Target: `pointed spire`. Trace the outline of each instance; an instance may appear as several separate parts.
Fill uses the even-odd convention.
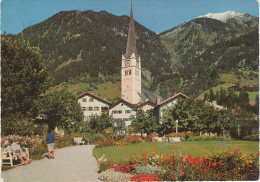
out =
[[[128,38],[126,50],[126,58],[130,58],[131,54],[134,52],[137,57],[136,41],[135,36],[135,29],[134,24],[133,13],[132,4],[132,0],[131,1],[131,5],[130,20],[129,25]]]

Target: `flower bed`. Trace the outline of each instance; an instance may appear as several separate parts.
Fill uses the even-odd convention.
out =
[[[253,180],[257,180],[259,175],[259,154],[249,155],[241,154],[240,150],[236,149],[231,152],[219,152],[206,155],[202,158],[198,157],[193,158],[189,155],[184,156],[180,153],[177,157],[174,151],[172,154],[157,155],[156,149],[153,149],[153,151],[149,153],[148,151],[143,153],[141,156],[133,155],[127,164],[122,164],[118,163],[108,162],[106,170],[112,170],[117,171],[123,173],[127,173],[135,175],[127,180],[136,181],[177,181],[210,181],[208,180],[220,181],[227,180],[232,181]]]
[[[114,137],[110,136],[106,138],[101,140],[97,140],[96,148],[97,147],[114,146],[125,146],[131,144],[140,143],[145,141],[143,140],[142,140],[140,135],[128,135],[123,138],[118,140],[114,139]]]

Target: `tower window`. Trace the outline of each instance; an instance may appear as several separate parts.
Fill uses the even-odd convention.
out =
[[[87,102],[87,100],[88,99],[84,98],[83,97],[82,102]]]
[[[131,75],[131,70],[126,70],[125,73],[125,75]]]

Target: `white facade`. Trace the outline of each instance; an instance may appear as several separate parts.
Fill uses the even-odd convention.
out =
[[[84,114],[84,121],[88,120],[88,118],[92,115],[101,115],[102,112],[108,112],[109,107],[111,104],[111,103],[92,94],[87,92],[83,94],[78,97],[78,103],[79,103]]]
[[[134,109],[134,106],[132,106],[129,104],[128,104],[122,100],[120,101],[114,105],[109,109],[109,114],[113,119],[121,121],[124,123],[125,123],[125,127],[130,126],[132,121],[130,120],[130,116],[133,115],[134,115],[135,117],[136,113],[133,109]]]

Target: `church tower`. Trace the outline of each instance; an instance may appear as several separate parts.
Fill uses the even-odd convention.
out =
[[[127,101],[132,104],[137,104],[142,101],[141,100],[141,96],[140,98],[141,92],[141,60],[140,56],[138,56],[137,52],[136,43],[135,32],[134,21],[133,16],[132,1],[131,2],[130,22],[129,25],[128,38],[127,42],[126,53],[122,56],[121,77],[121,98]]]

